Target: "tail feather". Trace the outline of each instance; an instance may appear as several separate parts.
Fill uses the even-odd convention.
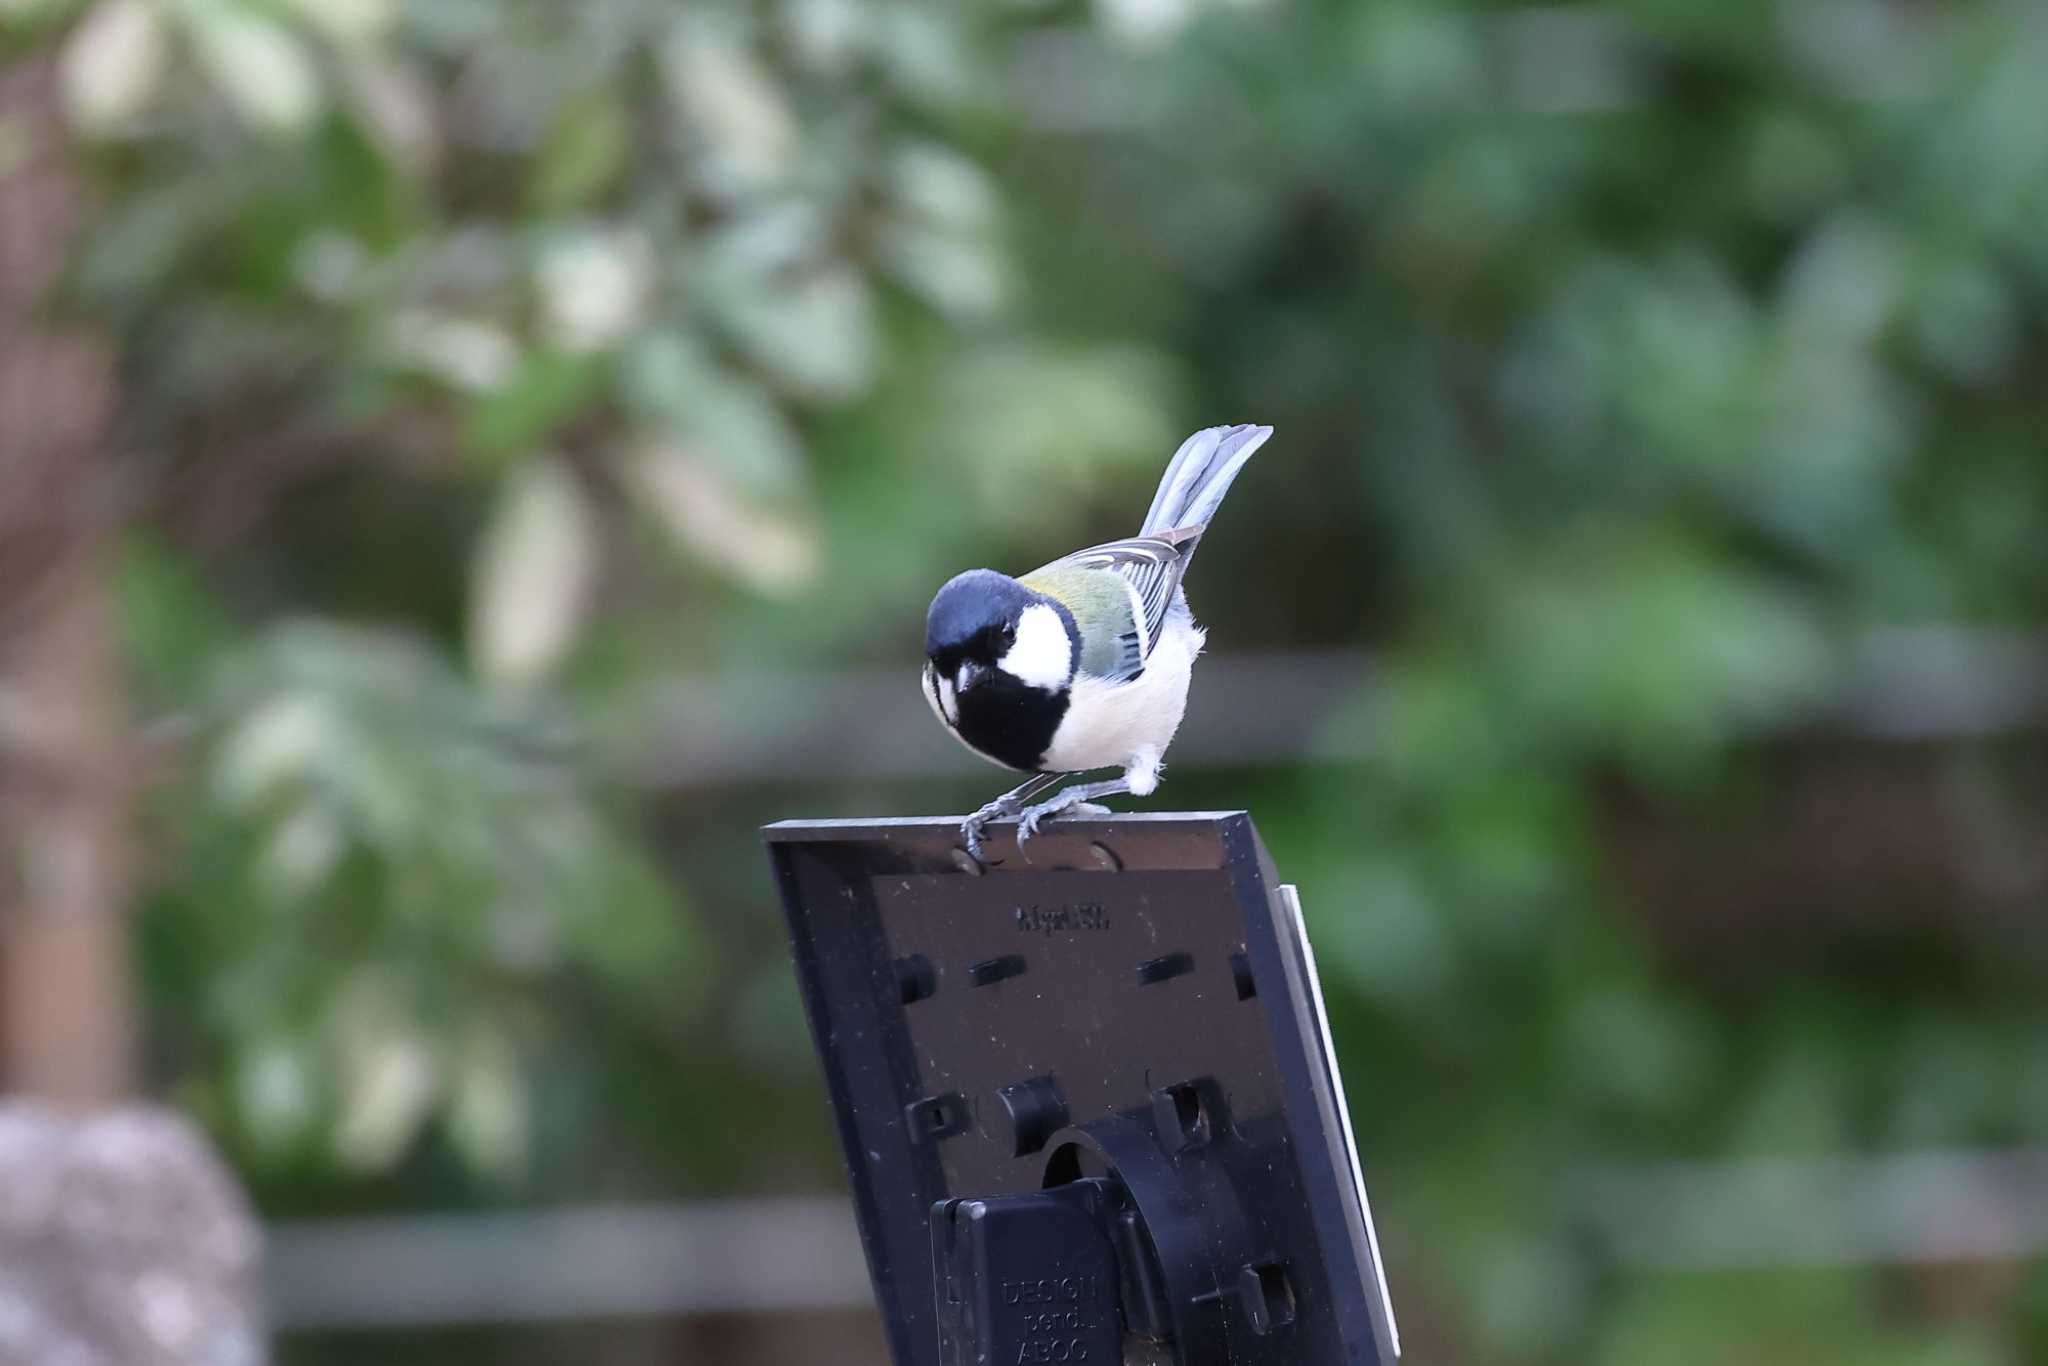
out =
[[[1188,438],[1170,461],[1139,533],[1144,536],[1158,536],[1171,532],[1199,533],[1216,513],[1238,471],[1272,434],[1271,426],[1248,424],[1205,429]]]

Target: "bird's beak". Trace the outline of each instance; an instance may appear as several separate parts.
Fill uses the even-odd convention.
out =
[[[988,667],[971,661],[963,661],[956,670],[954,682],[956,693],[964,694],[983,681],[988,673]]]

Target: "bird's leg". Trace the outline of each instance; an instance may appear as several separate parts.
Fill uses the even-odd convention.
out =
[[[1021,849],[1038,831],[1043,822],[1062,813],[1097,816],[1110,814],[1108,809],[1094,805],[1094,799],[1128,793],[1131,789],[1129,780],[1127,776],[1088,783],[1073,784],[1042,803],[1029,807],[1018,814],[1018,842]]]
[[[1017,817],[1031,799],[1058,783],[1064,775],[1059,773],[1038,773],[1008,792],[987,803],[965,819],[961,826],[961,835],[968,852],[977,859],[982,857],[980,837],[991,822]]]

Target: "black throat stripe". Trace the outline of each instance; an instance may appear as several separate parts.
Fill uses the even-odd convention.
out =
[[[983,683],[957,698],[959,712],[958,733],[970,746],[1009,767],[1026,772],[1041,771],[1044,756],[1070,703],[1065,690],[1055,693],[1029,686],[998,671],[991,674]]]

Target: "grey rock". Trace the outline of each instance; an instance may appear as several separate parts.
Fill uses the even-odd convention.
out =
[[[195,1127],[172,1113],[143,1107],[73,1117],[40,1105],[0,1103],[0,1365],[45,1366],[257,1366],[267,1358],[260,1304],[260,1234],[239,1187]]]

